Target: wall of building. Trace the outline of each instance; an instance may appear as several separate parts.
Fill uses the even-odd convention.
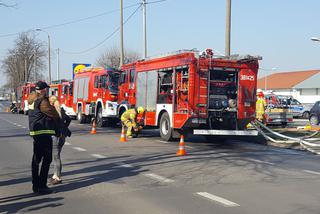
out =
[[[274,94],[281,95],[290,95],[292,96],[300,102],[303,103],[315,103],[315,102],[320,100],[320,89],[281,89],[277,90],[272,90]]]

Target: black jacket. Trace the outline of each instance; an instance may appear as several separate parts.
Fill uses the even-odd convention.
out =
[[[49,98],[44,97],[43,98],[39,98],[35,100],[32,104],[33,108],[29,108],[29,114],[28,112],[30,134],[31,136],[42,135],[54,135],[57,133],[55,132],[57,123],[52,118],[41,112],[40,108],[41,102]]]
[[[65,114],[67,113],[65,111],[62,107],[61,109],[61,115],[60,124],[56,131],[56,136],[60,136],[61,134],[65,136],[65,137],[69,137],[71,136],[71,132],[68,127],[69,127],[69,126],[71,122],[71,120],[69,116]]]

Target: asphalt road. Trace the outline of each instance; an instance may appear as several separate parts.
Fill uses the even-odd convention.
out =
[[[157,132],[153,130],[145,130],[140,138],[133,139],[125,143],[119,143],[120,128],[98,128],[96,135],[90,135],[90,126],[72,122],[71,127],[73,134],[68,140],[62,151],[63,167],[63,184],[52,187],[55,193],[50,195],[38,196],[31,193],[31,173],[30,169],[32,153],[32,139],[28,136],[27,117],[23,115],[0,113],[0,213],[116,213],[122,214],[149,213],[155,214],[188,213],[244,213],[248,214],[273,213],[281,214],[304,213],[320,213],[320,191],[320,158],[307,152],[276,148],[249,142],[230,140],[226,142],[215,142],[209,143],[200,138],[186,139],[187,156],[179,157],[175,155],[178,148],[178,142],[168,143],[161,141]]]

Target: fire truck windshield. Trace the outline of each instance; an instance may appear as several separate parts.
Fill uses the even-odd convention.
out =
[[[119,73],[117,72],[109,72],[109,76],[108,74],[109,80],[109,88],[110,92],[117,93],[118,93],[119,76]]]

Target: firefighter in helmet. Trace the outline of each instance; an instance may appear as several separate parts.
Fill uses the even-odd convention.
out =
[[[140,131],[143,128],[140,126],[138,126],[137,121],[137,117],[138,115],[142,117],[143,117],[145,111],[143,107],[137,107],[139,108],[135,108],[129,109],[122,114],[121,119],[123,125],[127,127],[127,132],[126,134],[128,138],[132,138],[132,131],[134,130],[136,132]]]
[[[261,89],[258,89],[257,92],[256,110],[256,119],[262,122],[264,122],[264,118],[266,102],[264,96],[264,95]]]

